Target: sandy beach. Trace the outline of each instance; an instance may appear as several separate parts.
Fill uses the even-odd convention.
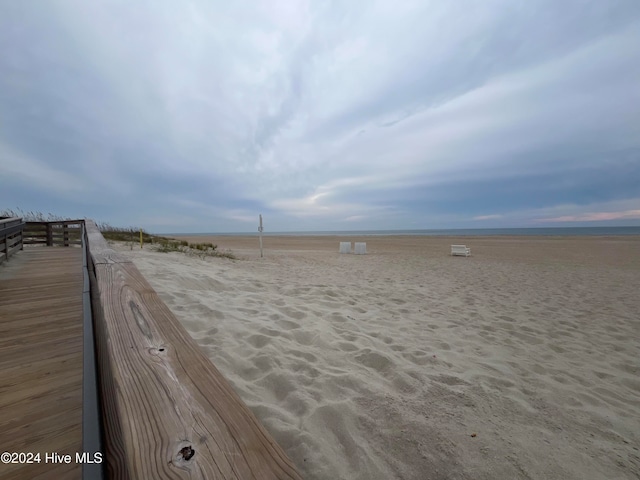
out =
[[[640,479],[640,237],[264,237],[264,258],[260,258],[257,237],[198,237],[183,239],[216,243],[221,250],[231,249],[237,260],[157,252],[121,244],[115,247],[129,257],[283,448],[306,479],[339,480],[436,479],[575,479]],[[339,255],[339,241],[366,241],[368,255]],[[471,246],[472,257],[449,257],[452,243]]]

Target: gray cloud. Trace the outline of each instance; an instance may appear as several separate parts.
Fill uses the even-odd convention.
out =
[[[44,210],[166,231],[216,230],[221,231],[253,231],[258,212],[267,215],[272,229],[398,228],[537,224],[546,219],[562,223],[616,219],[626,224],[640,224],[640,192],[635,178],[640,178],[640,10],[636,1],[512,2],[471,2],[460,4],[379,1],[363,5],[304,2],[261,2],[246,4],[218,2],[89,2],[68,0],[42,3],[4,2],[0,14],[0,207]]]

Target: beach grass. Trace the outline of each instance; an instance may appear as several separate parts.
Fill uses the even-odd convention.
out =
[[[126,242],[132,247],[140,242],[140,235],[142,235],[142,243],[152,245],[155,250],[165,253],[172,252],[181,252],[189,255],[221,257],[232,259],[236,258],[230,251],[219,251],[216,245],[210,242],[198,243],[193,243],[183,240],[179,240],[168,237],[152,234],[138,227],[115,227],[105,222],[95,222],[106,240],[116,242]],[[26,212],[21,209],[5,209],[0,212],[0,217],[19,217],[28,222],[53,222],[71,220],[77,220],[77,218],[66,217],[54,214],[30,211]]]

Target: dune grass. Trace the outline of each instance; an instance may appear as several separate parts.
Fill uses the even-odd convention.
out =
[[[41,212],[37,212],[31,211],[26,212],[21,209],[14,210],[12,209],[5,209],[0,211],[0,217],[17,217],[21,218],[26,222],[52,222],[74,220],[79,220],[78,218],[74,218],[66,217],[61,216],[50,213],[45,214]]]
[[[140,242],[140,233],[142,230],[142,238],[143,244],[148,244],[153,245],[154,250],[165,253],[170,252],[181,252],[190,255],[196,255],[202,258],[206,256],[221,257],[232,259],[237,258],[230,252],[223,252],[218,250],[216,245],[212,243],[192,243],[163,236],[151,234],[144,230],[136,227],[115,227],[105,222],[96,222],[99,229],[105,239],[111,241],[127,242],[132,246]],[[0,211],[0,217],[19,217],[28,222],[52,222],[70,220],[79,220],[75,218],[64,217],[50,213],[45,214],[41,212],[6,209]]]
[[[133,244],[140,242],[140,231],[142,231],[142,237],[143,243],[148,243],[152,245],[154,250],[162,253],[175,252],[181,252],[190,255],[196,255],[202,258],[206,256],[221,257],[232,259],[237,258],[230,252],[223,252],[218,250],[216,245],[212,243],[190,243],[184,240],[180,240],[158,235],[150,234],[143,229],[132,227],[126,228],[114,227],[105,223],[101,223],[97,225],[106,240],[130,242]]]

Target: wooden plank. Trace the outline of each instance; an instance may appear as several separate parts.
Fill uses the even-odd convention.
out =
[[[98,370],[95,346],[95,337],[91,299],[89,266],[91,262],[88,247],[85,227],[83,222],[82,227],[82,236],[83,292],[82,300],[83,312],[83,374],[82,445],[83,453],[99,452],[101,456],[104,451],[102,435],[103,431],[98,378]],[[103,464],[83,463],[82,468],[83,480],[103,480],[105,472]]]
[[[17,253],[0,272],[0,443],[3,451],[39,452],[43,457],[46,452],[74,455],[81,450],[82,390],[82,257],[79,249],[57,249],[33,248]],[[39,464],[16,464],[0,465],[0,479],[46,478],[79,479],[81,475],[81,466],[77,464],[48,464],[43,461]]]
[[[14,224],[3,227],[0,231],[0,235],[12,237],[15,234],[22,232],[24,228],[24,224]]]
[[[0,218],[0,230],[13,226],[19,225],[23,223],[23,222],[22,218],[18,217],[9,217],[7,218]]]
[[[9,246],[10,247],[14,246],[17,244],[21,244],[22,242],[22,234],[23,233],[19,232],[18,233],[10,235],[7,238],[7,242]]]
[[[20,242],[17,243],[12,246],[10,245],[7,253],[8,257],[10,257],[18,251],[22,250],[22,246]]]
[[[100,232],[97,226],[93,220],[87,219],[85,224],[87,233],[89,248],[93,264],[116,263],[131,263],[128,259],[119,254],[110,247]]]
[[[98,360],[102,390],[107,472],[111,478],[212,478],[245,480],[254,479],[301,479],[293,464],[186,331],[133,264],[125,261],[118,263],[92,222],[87,221],[90,250],[95,259],[92,289]]]
[[[14,217],[12,218],[0,218],[0,263],[2,263],[10,258],[17,250],[21,249],[22,241],[22,233],[25,224],[21,218]],[[19,245],[19,249],[14,249],[15,245]]]

